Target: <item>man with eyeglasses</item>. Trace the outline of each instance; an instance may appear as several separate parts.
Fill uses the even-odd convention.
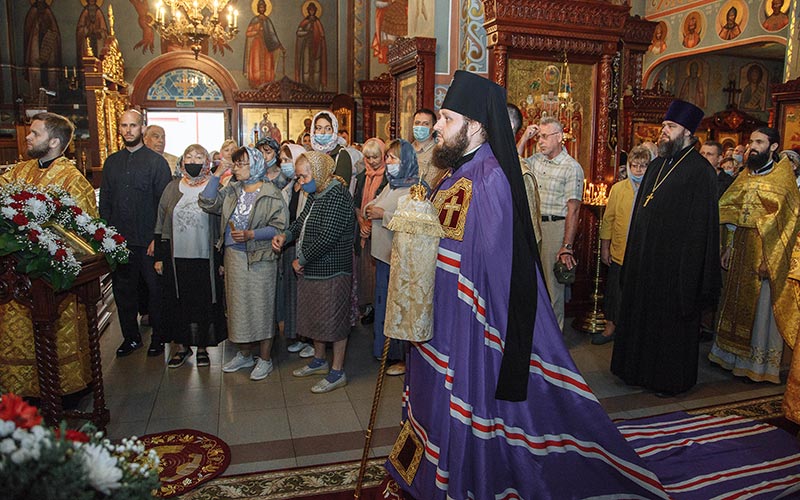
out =
[[[539,123],[528,126],[516,147],[521,156],[528,141],[537,137],[538,152],[525,159],[534,174],[538,184],[541,207],[540,211],[542,219],[541,263],[552,306],[560,327],[563,332],[564,318],[565,285],[557,281],[553,269],[556,261],[560,261],[570,270],[576,266],[573,247],[578,225],[578,215],[583,193],[584,172],[579,163],[569,155],[563,145],[563,129],[561,124],[555,117],[545,117]]]

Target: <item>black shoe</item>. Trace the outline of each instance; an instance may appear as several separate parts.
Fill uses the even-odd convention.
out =
[[[603,345],[613,341],[615,337],[615,333],[613,333],[609,336],[605,336],[601,333],[596,333],[598,334],[593,334],[591,340],[591,344],[596,345]]]
[[[165,351],[164,343],[158,342],[151,342],[150,346],[147,351],[147,357],[153,357],[161,355]]]
[[[677,394],[672,392],[662,391],[663,392],[658,392],[654,393],[655,396],[662,399],[669,399],[677,397]]]
[[[375,312],[374,307],[370,305],[367,305],[365,314],[362,317],[360,321],[362,325],[366,325],[374,323],[374,318]]]
[[[143,346],[142,345],[141,341],[138,341],[129,339],[125,339],[116,352],[117,357],[123,357],[127,356],[137,349]]]

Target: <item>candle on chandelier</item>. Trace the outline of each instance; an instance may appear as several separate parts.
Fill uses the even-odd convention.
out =
[[[238,10],[234,10],[234,20],[233,25],[234,29],[238,28]]]
[[[68,70],[67,66],[64,66],[64,77],[67,78],[68,76]]]

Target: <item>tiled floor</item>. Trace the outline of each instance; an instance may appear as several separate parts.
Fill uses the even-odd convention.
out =
[[[361,457],[365,430],[369,422],[378,364],[371,354],[371,327],[358,327],[352,332],[345,366],[349,383],[345,388],[321,395],[312,394],[309,389],[319,378],[315,376],[301,379],[293,377],[290,372],[307,362],[287,352],[283,338],[276,341],[273,351],[275,370],[267,379],[257,382],[249,381],[249,369],[229,374],[222,374],[221,365],[235,355],[234,346],[226,344],[210,349],[211,367],[197,368],[192,357],[179,369],[167,369],[165,362],[168,357],[148,358],[143,348],[126,358],[117,359],[114,353],[122,337],[115,319],[104,333],[101,342],[105,387],[111,418],[108,433],[113,438],[184,428],[197,429],[220,437],[232,447],[232,462],[225,474],[233,474],[357,459]],[[782,393],[785,387],[768,384],[746,384],[720,369],[711,366],[705,359],[711,343],[702,343],[698,385],[686,394],[673,399],[660,399],[647,391],[626,386],[609,372],[612,344],[591,346],[588,336],[567,328],[565,340],[577,365],[612,419],[632,418]],[[371,456],[387,456],[398,430],[402,377],[387,377],[373,435]]]

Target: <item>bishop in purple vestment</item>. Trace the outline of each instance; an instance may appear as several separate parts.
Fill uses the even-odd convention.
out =
[[[433,158],[438,166],[448,166],[451,171],[432,196],[446,234],[439,247],[434,298],[434,335],[431,341],[412,345],[407,362],[404,415],[425,449],[419,467],[409,484],[391,460],[386,466],[402,488],[416,499],[563,499],[592,497],[617,498],[668,498],[659,481],[618,432],[576,368],[564,343],[543,282],[524,188],[506,108],[506,90],[474,74],[458,71],[445,99],[435,129],[439,134]]]

